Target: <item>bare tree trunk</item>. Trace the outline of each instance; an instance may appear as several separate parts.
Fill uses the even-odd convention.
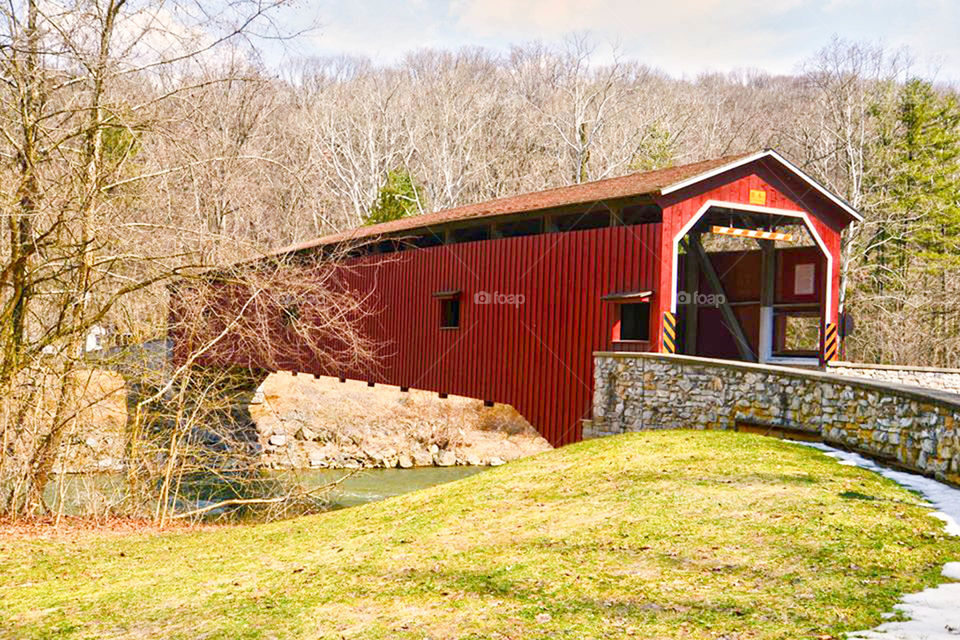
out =
[[[24,50],[19,62],[22,66],[22,73],[18,79],[20,101],[18,110],[21,139],[18,158],[19,178],[18,198],[20,211],[10,217],[11,248],[9,281],[12,291],[9,303],[9,325],[5,321],[2,326],[9,327],[9,336],[4,342],[3,370],[0,374],[0,381],[7,381],[12,373],[21,365],[29,303],[32,293],[30,278],[31,259],[34,253],[33,222],[37,212],[37,203],[39,199],[39,181],[37,175],[39,146],[38,131],[41,108],[43,78],[40,71],[39,58],[40,37],[38,23],[38,10],[36,0],[28,0]]]

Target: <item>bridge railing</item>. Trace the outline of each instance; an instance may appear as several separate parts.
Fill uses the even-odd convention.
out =
[[[675,355],[644,353],[598,352],[594,354],[595,387],[592,419],[584,425],[584,438],[641,430],[670,428],[767,430],[838,445],[955,484],[960,484],[960,394],[878,380],[804,369]]]
[[[827,362],[827,372],[840,375],[851,376],[911,386],[916,386],[960,394],[960,369],[952,369],[916,366],[873,364],[839,361]]]

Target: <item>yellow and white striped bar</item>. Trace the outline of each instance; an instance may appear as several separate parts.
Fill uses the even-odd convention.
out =
[[[791,241],[793,235],[784,233],[731,227],[717,226],[711,226],[711,233],[723,235],[768,240]]]

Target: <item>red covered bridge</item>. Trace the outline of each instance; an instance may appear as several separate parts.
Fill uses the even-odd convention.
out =
[[[384,347],[376,363],[353,371],[330,371],[312,359],[284,363],[284,369],[465,396],[514,406],[555,446],[581,439],[581,420],[590,416],[593,391],[592,353],[601,350],[664,351],[754,361],[816,365],[835,356],[841,231],[859,216],[856,211],[776,152],[767,150],[490,201],[362,228],[282,249],[281,255],[303,255],[364,241],[363,250],[349,260],[349,286],[365,296],[372,313],[363,320],[362,333]],[[238,353],[235,361],[256,367]]]

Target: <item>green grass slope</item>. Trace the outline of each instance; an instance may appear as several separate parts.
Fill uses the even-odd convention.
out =
[[[841,465],[809,448],[744,434],[690,431],[635,434],[581,443],[501,467],[464,480],[358,508],[272,524],[187,533],[82,538],[77,541],[0,540],[0,637],[23,638],[681,638],[818,638],[874,626],[900,596],[937,583],[942,564],[960,558],[960,540],[949,537],[912,494],[869,472]]]

